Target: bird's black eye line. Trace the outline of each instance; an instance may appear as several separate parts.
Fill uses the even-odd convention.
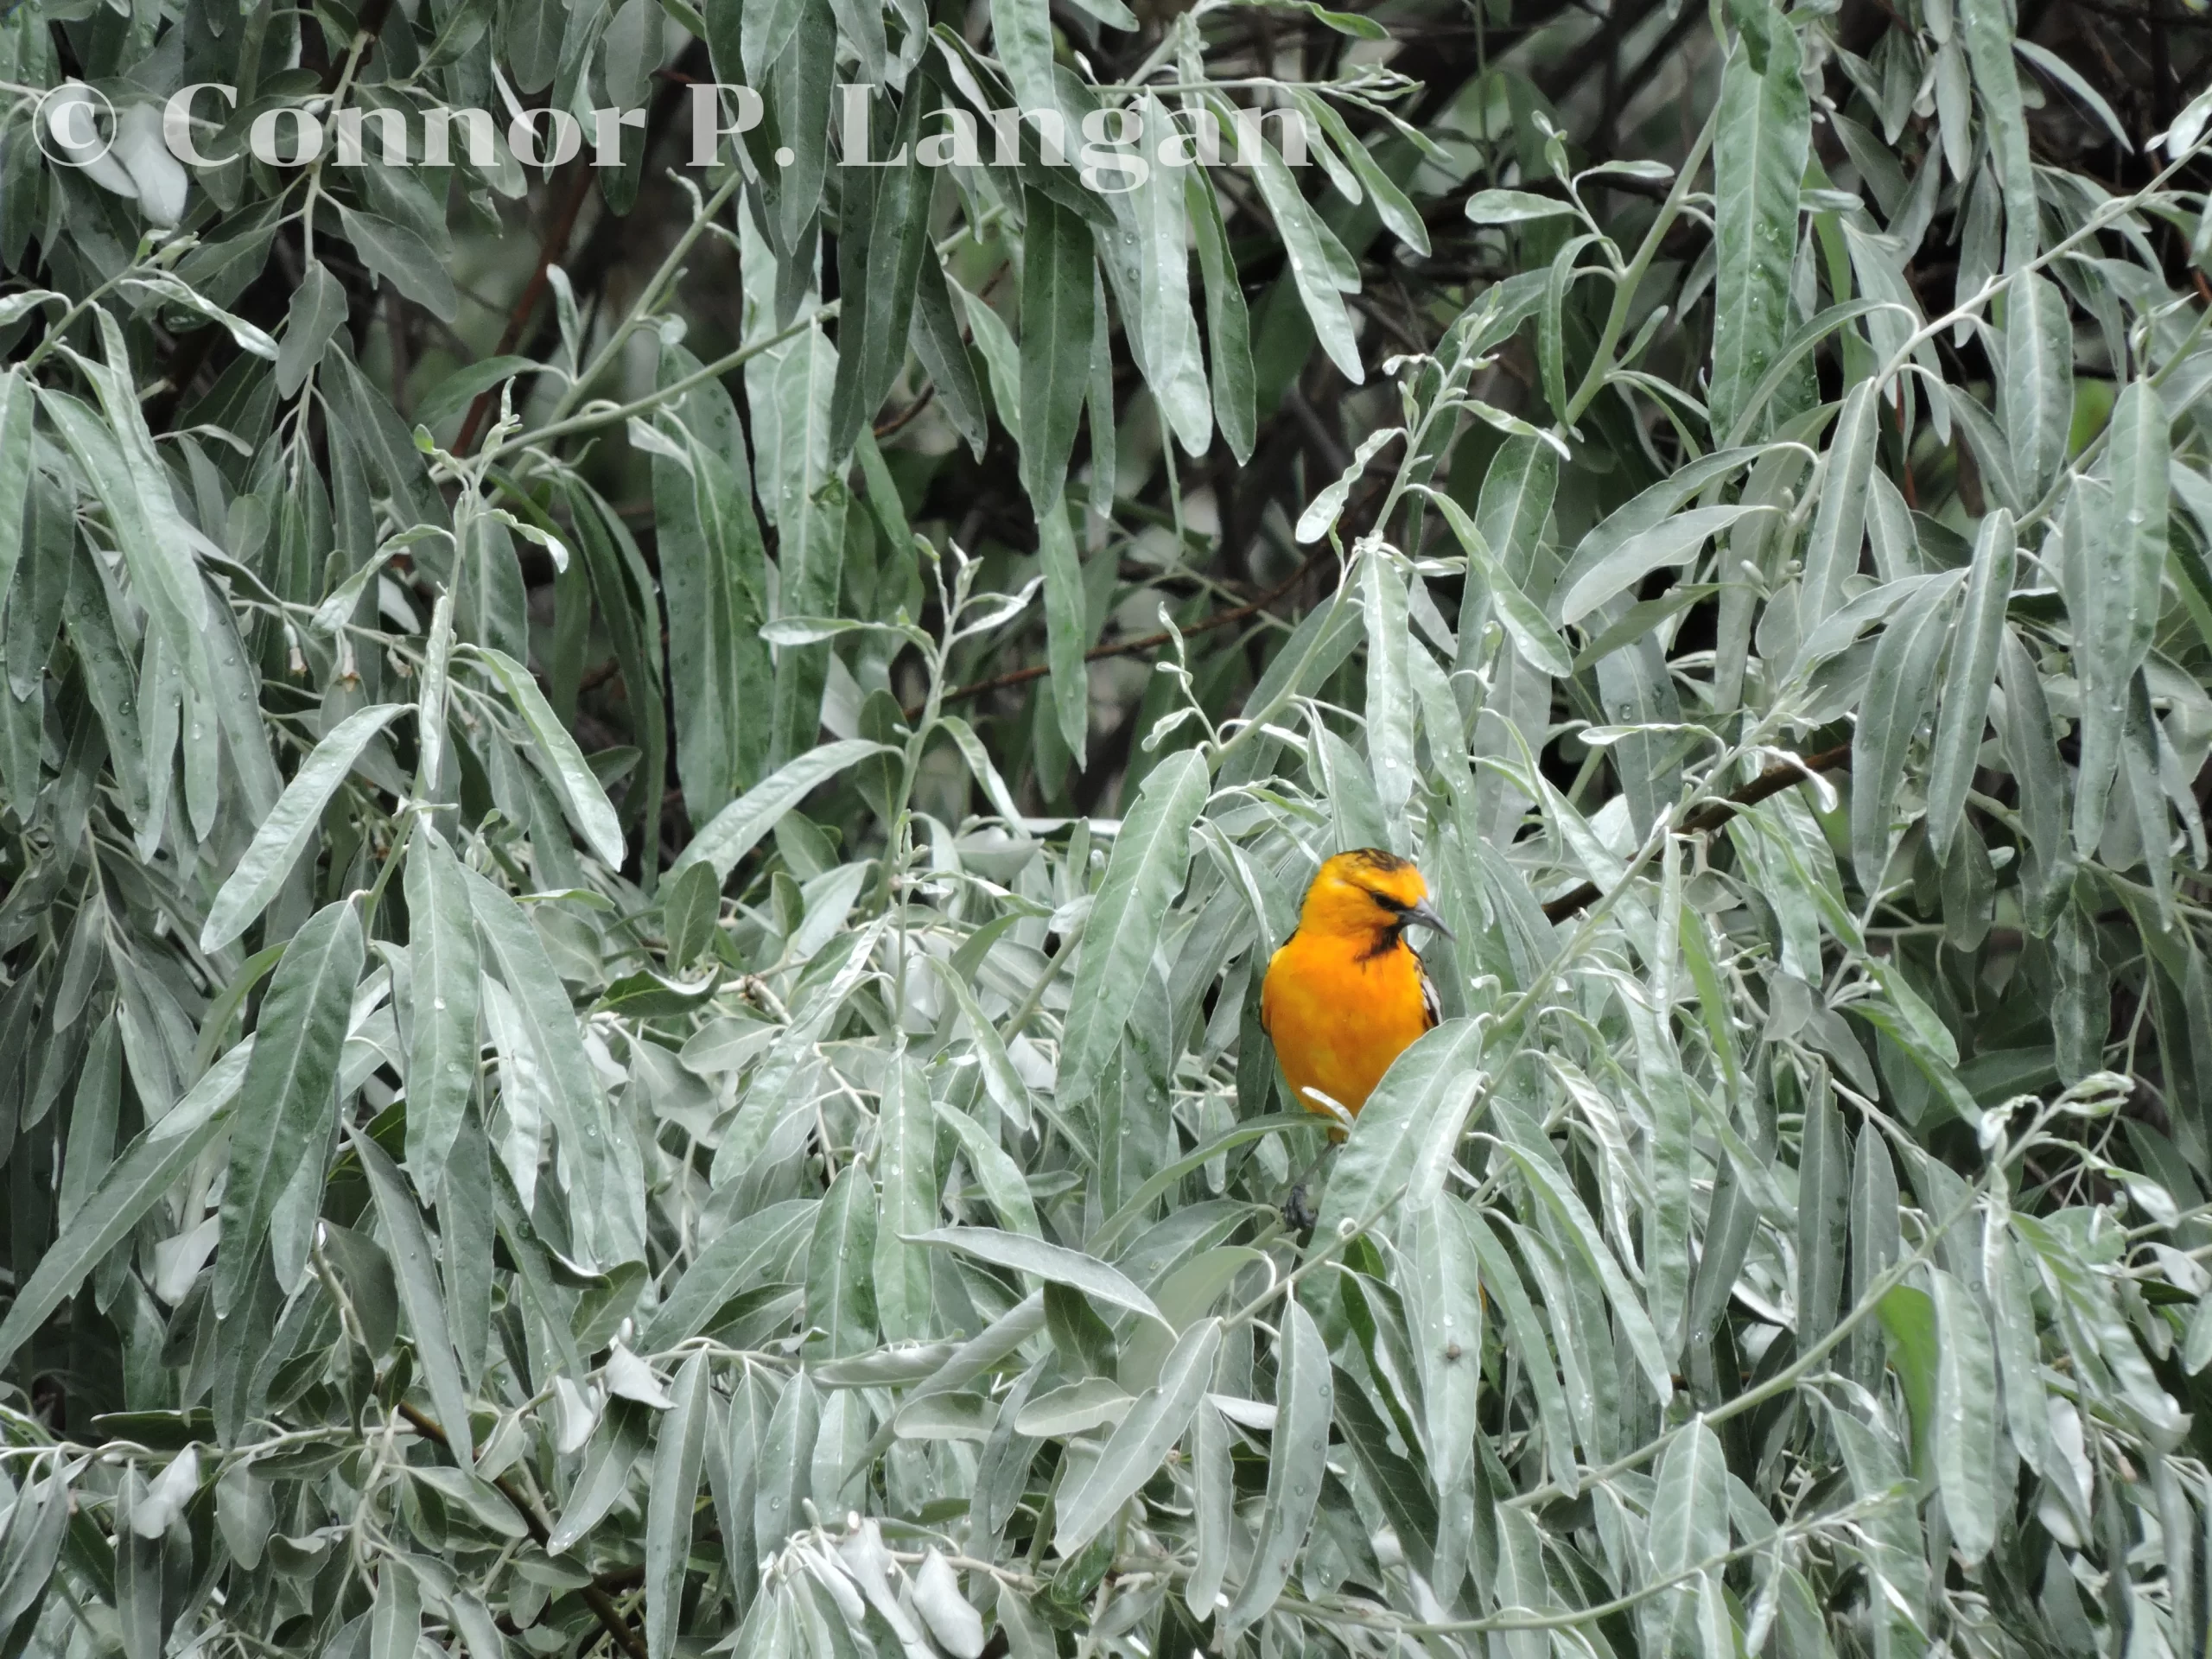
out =
[[[1411,908],[1407,903],[1389,894],[1369,888],[1370,894],[1378,905],[1395,914],[1402,915]]]

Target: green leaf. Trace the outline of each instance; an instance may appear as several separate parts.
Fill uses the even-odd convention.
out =
[[[1166,1324],[1164,1316],[1148,1296],[1120,1271],[1090,1255],[1023,1235],[974,1226],[954,1226],[912,1236],[907,1243],[956,1250],[980,1261],[1020,1271],[1052,1284],[1064,1285],[1088,1297]]]
[[[920,262],[909,342],[942,400],[957,430],[979,458],[988,435],[988,412],[970,351],[961,333],[942,266],[933,256]]]
[[[1462,600],[1462,630],[1479,617],[1479,605],[1485,600],[1496,607],[1499,619],[1523,658],[1543,672],[1565,678],[1573,671],[1573,661],[1543,613],[1508,575],[1483,532],[1456,500],[1441,492],[1424,492],[1439,506],[1466,556],[1475,580],[1470,582]],[[1525,449],[1516,458],[1524,462],[1514,476],[1523,482],[1531,481],[1541,470]],[[1516,534],[1510,509],[1497,514],[1510,535]],[[1546,455],[1553,454],[1548,447],[1530,441],[1511,440],[1510,443],[1529,443]],[[1469,648],[1463,634],[1462,652]]]
[[[1085,763],[1090,715],[1090,684],[1085,654],[1090,638],[1086,584],[1065,501],[1056,499],[1037,512],[1039,557],[1043,573],[1050,692],[1058,734],[1078,766]]]
[[[561,795],[563,807],[594,854],[611,868],[619,869],[625,859],[625,842],[619,817],[575,741],[554,713],[527,668],[493,647],[482,645],[467,648],[490,669],[524,719],[536,745],[531,757]]]
[[[1207,344],[1215,420],[1239,466],[1249,460],[1256,435],[1255,385],[1247,308],[1215,189],[1202,168],[1191,168],[1185,174],[1185,207],[1197,245],[1207,306]]]
[[[1147,777],[1116,841],[1103,882],[1084,929],[1069,1016],[1061,1046],[1058,1099],[1064,1109],[1090,1098],[1120,1042],[1172,902],[1183,887],[1189,857],[1189,830],[1206,804],[1210,781],[1205,760],[1197,751],[1185,750],[1164,759]]]
[[[1483,1033],[1476,1021],[1461,1020],[1446,1021],[1420,1037],[1399,1056],[1360,1111],[1328,1179],[1318,1224],[1319,1236],[1332,1237],[1344,1226],[1370,1224],[1395,1207],[1414,1182],[1424,1154],[1433,1145],[1449,1150],[1486,1080],[1477,1067],[1482,1054]]]
[[[1025,191],[1020,367],[1021,483],[1042,517],[1061,498],[1069,460],[1088,386],[1095,289],[1090,226],[1080,216],[1039,190]]]
[[[1716,439],[1733,442],[1753,388],[1760,385],[1790,331],[1789,283],[1797,243],[1798,194],[1810,146],[1810,111],[1796,52],[1787,48],[1765,53],[1763,66],[1745,48],[1732,55],[1723,73],[1713,154],[1715,302],[1709,400],[1710,428]]]
[[[1941,1268],[1930,1267],[1939,1354],[1937,1367],[1933,1446],[1936,1475],[1955,1547],[1969,1566],[1980,1562],[1993,1546],[1997,1536],[1996,1447],[1997,1376],[1990,1332],[1980,1299]]]
[[[1341,246],[1303,195],[1289,168],[1273,147],[1263,142],[1255,147],[1254,175],[1281,238],[1294,285],[1322,348],[1338,370],[1355,385],[1363,383],[1364,369],[1342,293],[1359,289],[1356,269],[1348,283],[1332,253],[1341,253]]]
[[[1577,210],[1571,201],[1514,190],[1492,188],[1478,191],[1467,200],[1465,211],[1469,220],[1479,226],[1522,223],[1562,216],[1573,216]]]
[[[1391,233],[1424,257],[1431,251],[1427,228],[1419,213],[1394,180],[1376,162],[1370,151],[1351,131],[1332,103],[1304,87],[1292,89],[1296,105],[1313,119],[1344,160],[1363,188],[1371,196],[1376,211]]]
[[[360,919],[351,901],[342,899],[319,911],[294,935],[262,1005],[255,1046],[240,1088],[224,1192],[212,1300],[219,1318],[227,1313],[257,1268],[280,1199],[302,1167],[313,1160],[316,1186],[334,1125],[338,1061],[365,953]]]
[[[1839,607],[1844,579],[1857,569],[1864,538],[1880,405],[1876,386],[1869,379],[1853,385],[1843,400],[1832,442],[1825,457],[1820,498],[1806,545],[1799,601],[1801,637],[1809,637],[1814,626]]]
[[[1366,717],[1369,760],[1384,812],[1395,818],[1402,813],[1412,794],[1415,779],[1412,694],[1407,654],[1413,649],[1407,609],[1406,579],[1388,555],[1376,550],[1362,561],[1361,601],[1368,637]]]
[[[1834,1327],[1846,1274],[1846,1246],[1852,1179],[1851,1150],[1834,1090],[1822,1081],[1808,1091],[1800,1150],[1796,1301],[1798,1351],[1802,1352]]]
[[[1147,382],[1174,435],[1188,455],[1199,458],[1211,444],[1212,429],[1211,405],[1189,290],[1189,211],[1180,168],[1154,167],[1145,183],[1130,193],[1138,223],[1139,298],[1142,321],[1133,336]],[[1147,92],[1135,106],[1147,134],[1170,130],[1167,113],[1157,97]],[[1025,383],[1024,409],[1033,407]],[[1029,315],[1026,284],[1024,318]]]
[[[20,1285],[0,1328],[0,1364],[4,1364],[162,1198],[229,1122],[228,1109],[245,1078],[257,1041],[250,1037],[220,1058],[164,1116],[139,1134],[113,1162]]]
[[[567,996],[535,928],[514,899],[464,868],[463,884],[481,938],[486,968],[494,969],[512,996],[521,1038],[526,1043],[543,1084],[543,1100],[561,1142],[560,1164],[575,1218],[576,1255],[593,1271],[644,1258],[645,1230],[644,1180],[639,1154],[626,1127],[611,1114]]]
[[[875,1195],[872,1181],[858,1165],[849,1165],[835,1179],[817,1210],[807,1265],[805,1304],[810,1357],[832,1358],[862,1352],[875,1344],[874,1294],[872,1282],[876,1230]]]
[[[1333,1403],[1333,1382],[1326,1344],[1312,1317],[1294,1296],[1285,1306],[1276,1358],[1275,1421],[1268,1465],[1267,1491],[1249,1570],[1231,1606],[1219,1616],[1218,1628],[1226,1635],[1249,1628],[1274,1604],[1287,1585],[1319,1505],[1325,1476]]]
[[[406,854],[405,893],[410,925],[411,1041],[408,1056],[407,1159],[418,1189],[429,1194],[452,1151],[476,1082],[480,1043],[478,1033],[480,963],[474,928],[460,866],[433,829],[418,824]]]
[[[448,1328],[445,1303],[431,1242],[404,1180],[381,1147],[355,1128],[348,1133],[364,1167],[394,1267],[401,1305],[405,1313],[417,1363],[421,1365],[451,1452],[464,1471],[474,1463],[467,1392]]]
[[[1932,598],[1890,622],[1877,642],[1866,695],[1853,738],[1852,852],[1859,882],[1870,894],[1879,886],[1887,861],[1897,791],[1905,773],[1910,746],[1929,703],[1941,651],[1952,619],[1948,594],[1940,601]]]
[[[1433,1485],[1438,1499],[1439,1529],[1436,1544],[1438,1592],[1448,1599],[1459,1586],[1455,1568],[1464,1568],[1475,1522],[1474,1446],[1484,1343],[1484,1306],[1480,1287],[1480,1263],[1461,1204],[1441,1199],[1415,1214],[1409,1276],[1406,1283],[1409,1325],[1419,1371]]]
[[[348,207],[340,202],[338,208],[346,237],[365,266],[443,321],[451,322],[459,313],[459,296],[446,270],[447,258],[409,226],[391,221],[376,213]]]
[[[1097,1460],[1080,1481],[1063,1490],[1057,1499],[1054,1548],[1064,1558],[1071,1558],[1112,1521],[1124,1504],[1151,1479],[1173,1446],[1184,1436],[1211,1381],[1223,1334],[1219,1320],[1210,1319],[1197,1322],[1183,1333],[1163,1365],[1159,1382],[1137,1398],[1110,1434]]]
[[[709,1330],[717,1314],[736,1296],[765,1282],[777,1282],[810,1238],[819,1201],[810,1198],[781,1200],[734,1223],[701,1250],[661,1304],[643,1323],[638,1345],[644,1352],[663,1352]]]
[[[276,366],[276,384],[279,396],[288,400],[296,397],[319,364],[327,345],[346,315],[343,288],[319,259],[309,266],[290,300],[285,330]]]
[[[32,425],[37,387],[28,374],[11,365],[0,377],[0,606],[8,603],[29,531],[27,515],[32,467]]]
[[[877,1311],[884,1333],[893,1340],[918,1338],[930,1333],[932,1300],[929,1262],[917,1244],[938,1220],[940,1183],[937,1150],[937,1122],[926,1084],[917,1067],[902,1052],[893,1060],[878,1110],[874,1172],[881,1187],[874,1239],[873,1265]]]
[[[756,1548],[763,1556],[782,1548],[786,1537],[804,1523],[798,1500],[805,1493],[805,1478],[821,1422],[820,1395],[804,1370],[786,1383],[767,1422],[760,1452],[753,1517]]]
[[[2086,481],[2075,484],[2063,528],[2069,543],[2066,563],[2067,604],[2076,630],[2075,671],[2082,681],[2080,760],[2072,826],[2075,846],[2086,857],[2102,838],[2107,802],[2121,752],[2133,682],[2149,652],[2157,623],[2166,555],[2169,485],[2169,426],[2161,398],[2151,383],[2137,380],[2122,391],[2111,416],[2107,471],[2109,496]]]
[[[804,796],[856,763],[874,754],[898,752],[885,745],[855,738],[830,742],[798,756],[720,811],[696,836],[668,871],[671,878],[702,862],[713,869],[719,883],[726,880],[737,864]]]
[[[2012,517],[1999,507],[1986,517],[1980,528],[1943,684],[1941,711],[1936,728],[1927,790],[1926,823],[1929,842],[1940,862],[1945,859],[1963,812],[1967,791],[1978,764],[2007,605],[2012,587],[2016,546]]]
[[[238,939],[276,896],[314,835],[330,801],[370,742],[407,706],[384,702],[359,709],[343,719],[316,744],[211,904],[200,938],[200,950],[213,952]]]
[[[711,1419],[711,1361],[706,1351],[695,1349],[678,1372],[671,1390],[675,1404],[660,1420],[648,1497],[645,1537],[646,1597],[645,1629],[647,1649],[652,1659],[664,1659],[674,1650],[683,1605],[683,1591],[707,1434]]]
[[[1989,133],[1992,158],[2002,192],[2005,213],[2004,272],[2022,272],[2035,257],[2038,244],[2037,200],[2025,114],[2012,51],[2013,29],[2005,0],[1959,0],[1959,16],[1974,80]]]
[[[2015,281],[2008,292],[2003,346],[2002,413],[2013,480],[2025,501],[2039,500],[2066,459],[2074,407],[2074,337],[2064,293],[2046,277],[2034,274]]]
[[[981,1124],[948,1103],[933,1100],[932,1106],[940,1121],[952,1130],[969,1166],[982,1186],[987,1198],[1006,1230],[1041,1237],[1041,1230],[1027,1183],[1018,1165]]]
[[[1673,1436],[1660,1463],[1649,1512],[1650,1567],[1656,1579],[1675,1578],[1727,1553],[1730,1539],[1727,1470],[1720,1442],[1701,1416],[1693,1420]]]

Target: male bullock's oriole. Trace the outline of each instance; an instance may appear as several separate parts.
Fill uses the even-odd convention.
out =
[[[1308,1110],[1332,1116],[1329,1102],[1356,1116],[1395,1058],[1440,1018],[1437,1000],[1419,957],[1404,941],[1404,930],[1415,924],[1452,937],[1429,902],[1426,883],[1414,865],[1384,850],[1364,849],[1337,855],[1322,866],[1305,895],[1298,927],[1272,958],[1262,989],[1261,1017],[1293,1097]]]

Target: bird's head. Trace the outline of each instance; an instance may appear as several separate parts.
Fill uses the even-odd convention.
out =
[[[1393,944],[1407,925],[1421,925],[1451,939],[1452,936],[1429,901],[1428,889],[1418,868],[1409,861],[1377,849],[1362,849],[1338,855],[1325,861],[1307,890],[1300,916],[1300,928],[1339,937],[1366,937]]]

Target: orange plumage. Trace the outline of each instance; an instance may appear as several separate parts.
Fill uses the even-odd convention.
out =
[[[1439,1020],[1438,1006],[1418,957],[1403,940],[1405,928],[1419,924],[1451,937],[1428,901],[1427,886],[1414,865],[1383,850],[1367,849],[1338,855],[1325,862],[1306,893],[1298,927],[1272,957],[1262,991],[1261,1018],[1293,1096],[1310,1111],[1332,1115],[1313,1090],[1356,1116],[1398,1054]]]

